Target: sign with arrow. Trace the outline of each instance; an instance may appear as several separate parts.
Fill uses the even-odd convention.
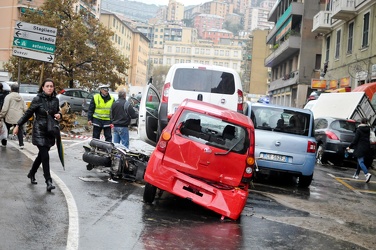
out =
[[[54,56],[57,31],[56,28],[40,25],[33,24],[20,21],[16,21],[14,33],[13,48],[13,56],[22,57],[37,60],[51,63],[54,62]]]
[[[46,35],[42,34],[25,31],[19,30],[16,29],[14,32],[14,37],[17,38],[21,38],[39,42],[51,44],[55,44],[56,40],[57,39],[53,36]]]
[[[53,63],[54,61],[54,55],[52,54],[48,54],[34,51],[30,50],[23,49],[17,48],[13,48],[13,56],[15,56],[32,59],[46,62]]]

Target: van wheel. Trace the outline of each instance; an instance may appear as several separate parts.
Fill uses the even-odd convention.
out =
[[[298,183],[299,187],[301,187],[305,188],[309,187],[311,183],[313,178],[313,174],[309,176],[303,176],[303,175],[299,177],[299,181]]]
[[[327,160],[324,154],[324,149],[323,144],[320,144],[317,149],[316,154],[316,163],[322,165],[328,162],[327,161]]]
[[[152,203],[154,201],[156,193],[157,188],[154,186],[148,183],[146,183],[143,196],[143,199],[145,203]]]

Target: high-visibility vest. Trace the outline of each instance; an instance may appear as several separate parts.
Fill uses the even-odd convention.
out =
[[[95,108],[94,112],[93,117],[102,120],[110,120],[110,117],[111,107],[114,101],[114,99],[111,95],[110,97],[112,98],[108,101],[106,103],[100,95],[101,94],[97,94],[92,98],[94,98]]]

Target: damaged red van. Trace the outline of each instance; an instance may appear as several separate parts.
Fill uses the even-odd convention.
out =
[[[157,188],[183,198],[188,199],[221,215],[234,220],[238,219],[247,201],[249,185],[253,176],[255,160],[254,155],[255,140],[253,123],[248,117],[234,111],[201,101],[185,99],[181,104],[163,131],[147,165],[144,177],[146,183],[143,198],[146,203],[152,203],[155,198]],[[156,128],[156,123],[151,121],[155,116],[150,108],[145,113],[142,107],[153,107],[150,105],[141,103],[140,110],[141,124],[150,123]]]

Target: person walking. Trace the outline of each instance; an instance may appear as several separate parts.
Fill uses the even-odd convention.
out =
[[[109,85],[100,85],[99,87],[100,93],[94,95],[90,103],[88,110],[88,124],[89,126],[93,125],[93,138],[100,139],[100,134],[103,128],[105,140],[112,143],[111,125],[111,121],[110,117],[111,107],[115,99],[109,94]]]
[[[3,104],[6,94],[6,93],[3,89],[3,85],[0,81],[0,111],[1,111]]]
[[[19,93],[18,94],[19,88],[18,84],[14,84],[12,85],[11,86],[11,93],[6,96],[4,100],[4,103],[0,113],[0,120],[4,118],[4,121],[8,130],[9,132],[11,127],[16,125],[18,121],[24,114],[27,109],[27,107],[23,99]],[[24,133],[22,127],[19,127],[17,135],[20,149],[24,149],[23,137]],[[6,146],[7,143],[5,139],[5,143],[2,142],[2,145]]]
[[[49,150],[55,143],[55,136],[47,132],[47,114],[52,116],[57,120],[62,120],[62,115],[59,108],[59,101],[56,95],[54,82],[50,79],[44,80],[39,89],[37,96],[33,98],[29,108],[28,108],[23,116],[22,116],[13,130],[13,134],[17,134],[20,127],[30,119],[35,113],[35,118],[33,123],[32,138],[32,143],[37,146],[39,151],[37,156],[33,163],[31,168],[27,176],[30,180],[32,184],[37,184],[35,175],[41,163],[42,164],[45,181],[47,185],[47,191],[49,192],[56,187],[52,183],[52,179],[50,173]]]
[[[138,113],[134,109],[130,102],[126,100],[126,93],[124,89],[120,89],[118,92],[118,99],[112,104],[110,116],[112,122],[113,128],[113,143],[120,143],[129,149],[129,131],[128,126],[130,125],[131,119],[138,118]]]
[[[368,170],[365,164],[365,157],[369,155],[370,153],[370,127],[368,126],[368,122],[367,118],[362,118],[361,123],[356,130],[355,136],[349,147],[346,148],[347,150],[352,149],[354,149],[353,156],[357,158],[357,160],[358,164],[357,169],[353,177],[354,179],[358,179],[359,177],[360,169],[362,169],[365,175],[366,181],[367,184],[370,180],[372,176],[368,171]]]

